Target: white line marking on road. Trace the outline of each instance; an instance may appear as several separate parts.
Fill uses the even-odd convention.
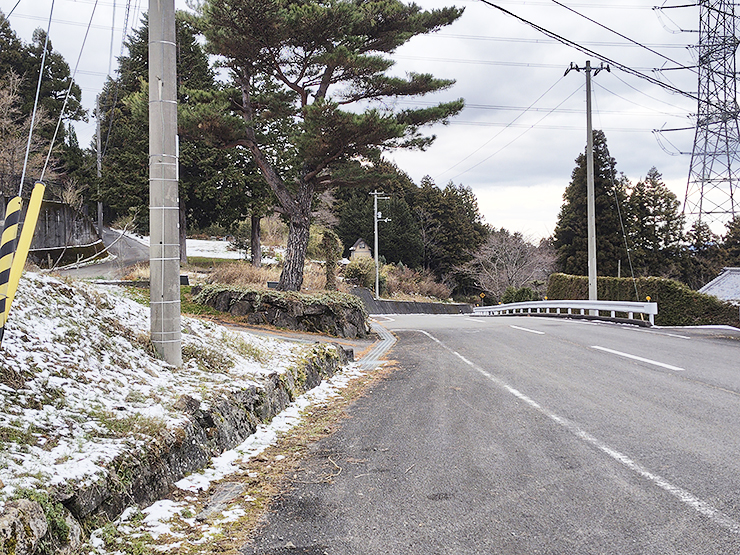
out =
[[[685,369],[668,364],[656,361],[649,359],[626,353],[614,350],[599,346],[594,345],[590,348],[599,350],[613,354],[619,356],[635,360],[649,364],[665,368],[670,370],[677,371],[685,371]]]
[[[543,332],[526,328],[513,325],[510,325],[511,328],[531,333],[541,335],[545,335],[545,332]]]
[[[740,535],[740,523],[720,511],[707,502],[703,501],[688,491],[671,483],[661,476],[650,471],[635,461],[583,430],[575,423],[548,410],[526,395],[497,377],[481,368],[465,358],[424,330],[415,330],[425,335],[445,349],[455,355],[472,368],[493,382],[582,440],[621,464],[625,467],[668,493],[690,508],[736,535]]]

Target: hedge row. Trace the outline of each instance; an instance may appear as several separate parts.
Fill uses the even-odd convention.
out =
[[[598,298],[605,300],[632,301],[644,301],[649,296],[651,301],[658,303],[658,314],[655,320],[656,325],[669,326],[714,325],[728,325],[740,327],[739,308],[731,303],[722,301],[713,296],[696,292],[680,282],[662,278],[637,278],[636,284],[629,278],[599,277],[597,281]],[[547,295],[549,299],[562,299],[575,300],[588,298],[588,278],[584,276],[576,276],[557,273],[551,275],[548,282]]]

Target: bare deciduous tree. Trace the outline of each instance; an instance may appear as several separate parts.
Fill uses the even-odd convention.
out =
[[[0,79],[0,194],[6,196],[13,196],[18,193],[25,155],[31,118],[30,114],[23,114],[20,108],[21,98],[19,92],[22,79],[18,75],[11,71]],[[45,160],[48,141],[41,139],[37,133],[32,136],[30,153],[26,175],[32,177],[39,176]],[[36,117],[35,127],[39,127],[50,124],[48,117],[43,109],[39,108]],[[51,179],[55,178],[47,172],[47,176]]]
[[[471,254],[473,258],[462,268],[466,273],[472,276],[478,286],[497,299],[501,298],[508,287],[520,288],[527,286],[536,290],[542,288],[554,267],[555,254],[549,243],[544,239],[537,247],[527,238],[518,232],[512,233],[502,227],[500,230],[492,229],[486,242],[481,248]]]

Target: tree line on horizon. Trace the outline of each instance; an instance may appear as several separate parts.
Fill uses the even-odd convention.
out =
[[[265,0],[207,0],[198,15],[177,13],[181,228],[195,230],[217,225],[229,230],[245,220],[250,223],[252,253],[259,253],[260,219],[277,212],[291,228],[283,289],[300,289],[310,223],[315,222],[337,233],[346,251],[359,237],[372,240],[373,210],[371,191],[380,189],[392,198],[380,201],[379,208],[391,221],[381,223],[379,250],[387,262],[430,271],[460,296],[487,293],[489,301],[501,299],[508,288],[541,290],[552,270],[586,276],[585,154],[578,155],[553,236],[536,244],[524,235],[484,223],[471,188],[450,182],[442,188],[426,176],[418,185],[381,155],[388,148],[426,148],[434,138],[421,133],[424,125],[450,119],[463,108],[462,99],[422,109],[347,111],[347,105],[395,96],[418,96],[451,87],[452,81],[415,73],[401,79],[387,74],[393,63],[383,56],[416,35],[431,32],[456,20],[462,12],[454,8],[427,11],[396,1],[314,3]],[[655,167],[635,185],[616,171],[616,161],[609,155],[604,132],[594,131],[599,275],[652,275],[675,278],[696,289],[715,277],[724,265],[740,264],[740,220],[729,223],[725,236],[717,237],[704,223],[694,223],[687,233],[677,198],[666,187]],[[80,104],[80,88],[73,84],[72,101],[65,112],[62,139],[54,151],[52,179],[57,182],[60,197],[66,183],[76,185],[90,207],[102,199],[107,222],[135,215],[139,231],[148,230],[148,27],[146,19],[126,40],[127,54],[120,58],[117,77],[108,79],[100,96],[102,179],[95,174],[97,147],[80,148],[70,122],[88,119]],[[0,193],[9,196],[18,185],[22,138],[27,132],[35,85],[28,86],[37,73],[45,35],[39,29],[28,46],[18,39],[5,18],[0,16],[0,126],[6,139],[0,146]],[[32,148],[32,170],[42,162],[71,76],[67,63],[49,44],[50,67],[46,71],[38,137]],[[227,71],[227,80],[216,78],[219,70]]]

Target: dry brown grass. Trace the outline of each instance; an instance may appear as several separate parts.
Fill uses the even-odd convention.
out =
[[[146,281],[150,279],[150,270],[148,262],[144,263],[142,262],[126,268],[126,272],[123,278],[124,280],[135,281]]]
[[[266,246],[285,246],[287,243],[288,231],[288,227],[278,215],[271,215],[262,219],[260,224],[261,238],[262,244]]]
[[[408,297],[418,297],[433,298],[443,300],[447,300],[451,294],[450,288],[440,283],[436,282],[433,274],[429,271],[416,271],[406,267],[397,267],[392,265],[388,265],[383,269],[387,274],[386,288],[389,295],[395,298]]]
[[[279,281],[281,268],[276,266],[264,266],[260,268],[256,268],[245,262],[230,262],[216,266],[206,281],[213,283],[240,286],[248,286],[258,288],[266,288],[267,281]],[[307,260],[304,269],[303,291],[316,291],[323,290],[325,286],[325,274],[322,265]],[[339,286],[341,290],[341,282]]]
[[[215,283],[242,286],[257,286],[266,287],[267,281],[278,281],[280,274],[280,269],[275,266],[263,266],[257,269],[249,263],[243,262],[231,262],[217,265],[207,279],[208,283]]]

